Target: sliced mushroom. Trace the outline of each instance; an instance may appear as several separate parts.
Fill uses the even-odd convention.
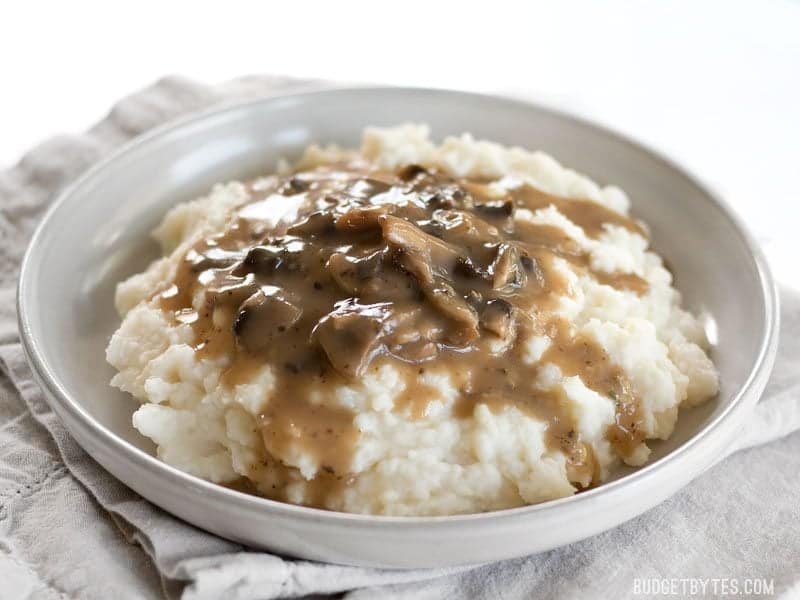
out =
[[[476,307],[480,305],[483,299],[482,295],[474,289],[469,291],[465,297],[465,299],[471,306]]]
[[[380,341],[384,332],[384,325],[388,316],[388,304],[360,305],[353,300],[340,302],[335,310],[321,319],[312,331],[312,336],[321,346],[334,369],[345,377],[354,378],[360,376],[380,346]]]
[[[309,215],[304,219],[291,227],[286,231],[292,235],[322,235],[332,233],[335,229],[335,223],[333,215],[329,212],[323,211],[317,211]]]
[[[484,277],[484,273],[470,258],[462,257],[455,263],[453,271],[455,273],[453,274],[472,279],[476,279]]]
[[[369,198],[387,191],[392,187],[389,183],[378,179],[368,177],[366,178],[360,179],[347,188],[347,193],[353,197],[362,198]]]
[[[389,204],[381,204],[369,206],[358,206],[350,208],[338,216],[335,222],[336,228],[342,231],[366,231],[372,229],[377,229],[381,227],[380,218],[384,215],[391,213],[394,207]]]
[[[305,178],[301,175],[294,175],[289,179],[288,184],[288,191],[295,193],[300,193],[308,190],[312,182],[309,179]]]
[[[422,194],[421,197],[426,205],[431,208],[449,210],[457,207],[457,202],[452,195],[447,195],[440,192],[431,192],[433,193]]]
[[[275,240],[272,244],[255,246],[249,250],[239,270],[254,273],[258,275],[270,275],[278,271],[298,271],[302,269],[302,256],[306,248],[306,243],[298,238],[288,236]]]
[[[510,302],[503,299],[494,299],[487,303],[480,316],[480,323],[483,328],[504,340],[510,339],[514,333],[514,322],[513,315],[514,309]]]
[[[528,285],[533,285],[541,289],[545,288],[547,284],[546,269],[542,263],[541,252],[533,248],[533,252],[525,251],[521,252],[520,262],[526,274],[525,281]]]
[[[416,178],[420,175],[429,173],[422,165],[416,164],[408,164],[397,171],[398,177],[404,181],[409,181]]]
[[[497,228],[472,214],[460,210],[438,209],[433,212],[433,219],[443,225],[448,232],[471,237],[480,236],[490,239],[497,237],[498,232]]]
[[[422,339],[418,339],[392,349],[392,353],[403,360],[414,363],[427,361],[435,358],[438,354],[438,346],[433,342]]]
[[[437,209],[470,209],[473,204],[473,200],[472,196],[465,192],[459,185],[451,183],[437,186],[434,192],[430,192],[423,194],[423,198],[427,195],[426,203],[429,207]]]
[[[434,276],[438,273],[445,273],[453,268],[460,255],[456,248],[437,238],[426,233],[411,222],[389,215],[380,218],[384,237],[390,245],[401,250],[400,259],[400,264],[423,285],[431,285],[434,281]]]
[[[458,345],[465,345],[475,340],[478,336],[478,327],[479,319],[476,311],[464,298],[457,294],[449,284],[440,281],[424,291],[426,296],[433,306],[443,315],[459,326],[446,333],[449,342]]]
[[[236,305],[242,302],[253,294],[258,290],[258,286],[253,275],[249,273],[243,277],[239,277],[229,274],[220,275],[218,272],[207,288],[208,297],[223,302],[227,305]]]
[[[502,200],[494,200],[483,203],[477,204],[474,207],[475,211],[489,218],[496,219],[504,219],[512,216],[515,208],[512,200],[508,199]]]
[[[526,279],[525,273],[521,266],[520,259],[520,253],[517,247],[511,244],[503,243],[498,245],[496,257],[490,268],[492,275],[492,287],[496,290],[503,290],[510,287],[516,288],[524,286]]]
[[[348,294],[358,295],[368,281],[380,271],[383,258],[383,251],[377,251],[363,257],[354,257],[338,252],[331,255],[326,264],[326,268],[340,288]]]
[[[466,247],[474,254],[473,259],[477,259],[480,254],[480,260],[489,260],[489,256],[483,256],[486,247],[501,240],[500,230],[495,226],[473,214],[458,210],[436,210],[433,215],[433,221],[439,224],[443,229],[443,235],[450,243]]]
[[[282,289],[272,286],[262,286],[259,290],[242,303],[233,325],[233,330],[239,347],[250,352],[257,352],[266,348],[298,321],[302,314],[302,310],[285,297]]]

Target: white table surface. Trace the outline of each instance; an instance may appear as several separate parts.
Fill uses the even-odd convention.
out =
[[[102,116],[117,98],[165,74],[178,73],[211,83],[254,72],[332,79],[457,88],[511,94],[580,113],[636,137],[681,160],[725,195],[760,239],[780,280],[800,288],[800,270],[794,267],[800,251],[800,73],[800,4],[799,0],[542,2],[443,2],[408,0],[401,2],[250,2],[200,3],[140,1],[136,3],[42,2],[33,0],[4,9],[0,49],[0,168],[12,164],[25,150],[53,133],[80,131]]]

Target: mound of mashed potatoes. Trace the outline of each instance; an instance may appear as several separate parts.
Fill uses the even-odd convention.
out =
[[[620,462],[637,467],[648,460],[647,440],[669,438],[681,407],[699,404],[718,393],[718,378],[700,322],[680,307],[680,297],[660,257],[648,249],[647,227],[629,216],[629,200],[618,187],[601,187],[544,154],[461,136],[433,144],[426,126],[406,125],[393,128],[366,128],[360,150],[311,146],[296,165],[281,164],[274,175],[215,186],[207,196],[174,207],[154,233],[164,256],[118,286],[115,303],[123,321],[107,347],[107,359],[118,371],[111,383],[142,402],[132,419],[136,429],[155,442],[160,460],[198,477],[281,501],[347,512],[392,515],[445,515],[505,509],[567,496],[603,482]]]

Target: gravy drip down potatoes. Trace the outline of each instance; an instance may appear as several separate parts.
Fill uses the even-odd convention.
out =
[[[155,233],[165,256],[118,286],[117,306],[124,320],[108,346],[107,359],[119,371],[111,383],[143,402],[133,417],[135,427],[157,444],[160,459],[192,474],[277,500],[349,512],[400,515],[440,515],[496,510],[562,497],[603,482],[620,461],[637,467],[648,459],[647,440],[671,435],[680,407],[700,403],[717,393],[718,382],[700,323],[680,307],[680,297],[659,257],[648,249],[647,227],[629,216],[626,195],[614,187],[602,188],[544,155],[460,136],[434,146],[424,126],[406,126],[366,130],[360,151],[310,147],[297,165],[249,182],[217,185],[208,196],[173,208]]]

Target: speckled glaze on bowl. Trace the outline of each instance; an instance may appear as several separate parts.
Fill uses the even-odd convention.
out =
[[[636,516],[663,501],[701,473],[723,453],[763,390],[776,353],[778,322],[777,293],[762,255],[726,205],[681,167],[622,136],[579,119],[522,102],[467,93],[419,89],[361,88],[322,91],[264,99],[204,113],[153,131],[133,141],[84,175],[58,199],[35,233],[22,267],[18,298],[19,324],[23,345],[37,379],[52,406],[81,445],[106,469],[145,498],[188,522],[235,541],[297,557],[348,564],[403,568],[479,563],[543,551],[597,534]],[[430,123],[435,138],[468,131],[481,138],[542,150],[600,182],[618,184],[630,194],[634,213],[651,225],[653,246],[668,260],[687,306],[702,314],[715,347],[712,353],[721,375],[721,392],[715,400],[683,414],[672,439],[654,444],[653,461],[637,471],[622,470],[613,481],[575,496],[528,507],[474,515],[417,518],[361,516],[300,507],[250,496],[189,476],[155,459],[152,445],[130,426],[135,401],[107,385],[114,371],[104,361],[104,347],[119,321],[112,304],[115,283],[144,267],[157,253],[149,233],[170,206],[205,192],[214,182],[270,171],[279,157],[293,157],[312,141],[357,145],[364,125],[389,125],[407,121]]]

